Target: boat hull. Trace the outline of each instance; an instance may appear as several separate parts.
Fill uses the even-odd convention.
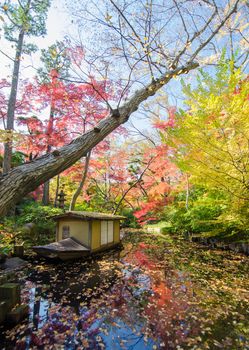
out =
[[[48,259],[59,259],[64,261],[69,260],[77,259],[100,253],[104,251],[110,250],[116,248],[121,248],[122,246],[121,242],[114,244],[109,244],[93,251],[92,251],[87,247],[84,246],[74,238],[68,238],[61,241],[52,243],[44,246],[35,246],[31,249],[38,254],[38,255]]]
[[[47,245],[41,246],[34,246],[33,249],[37,254],[46,258],[54,259],[58,258],[62,260],[67,260],[80,258],[84,256],[86,256],[90,254],[90,249],[74,238],[72,237],[65,239],[60,241],[51,243]]]
[[[81,252],[75,251],[77,252],[72,251],[62,252],[48,250],[40,248],[37,248],[33,247],[33,250],[40,256],[51,259],[59,259],[64,260],[62,261],[69,260],[78,259],[90,255],[90,252]]]

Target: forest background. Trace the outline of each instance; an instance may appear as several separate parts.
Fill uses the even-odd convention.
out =
[[[58,195],[62,189],[66,196],[65,209],[110,212],[127,216],[125,224],[134,227],[157,222],[167,232],[188,235],[199,234],[231,241],[248,240],[249,140],[249,82],[247,77],[248,65],[248,5],[246,1],[220,2],[199,1],[197,10],[195,2],[173,1],[164,7],[170,34],[163,32],[165,25],[159,12],[164,6],[163,1],[140,1],[135,5],[120,2],[106,1],[98,10],[94,1],[88,5],[78,2],[74,9],[67,2],[63,13],[58,1],[51,5],[49,1],[1,1],[1,56],[13,73],[9,74],[6,67],[1,71],[0,94],[2,184],[5,183],[8,199],[11,192],[19,193],[9,205],[3,195],[3,208],[8,207],[2,222],[2,246],[10,248],[14,232],[18,232],[17,239],[27,244],[44,243],[53,238],[53,223],[49,218],[59,211]],[[40,173],[36,172],[39,183],[34,180],[12,191],[6,184],[9,175],[29,164],[37,164],[38,159],[62,158],[62,162],[68,162],[59,148],[74,141],[77,136],[90,134],[93,130],[101,140],[91,146],[69,166],[56,170],[56,176],[49,175],[45,182]],[[39,50],[42,35],[46,43],[55,37],[46,36],[46,19],[48,14],[59,10],[66,22],[67,35]],[[123,124],[138,106],[122,117],[122,104],[129,107],[131,93],[140,101],[141,89],[148,83],[146,92],[141,98],[142,104],[129,122]],[[102,122],[109,118],[110,112],[116,123],[112,133],[102,136]],[[31,222],[35,224],[31,232],[24,227]],[[169,72],[160,77],[166,66]]]

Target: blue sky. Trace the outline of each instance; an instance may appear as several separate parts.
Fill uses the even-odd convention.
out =
[[[68,14],[67,15],[66,10],[63,5],[65,1],[59,0],[53,0],[51,8],[49,9],[47,23],[47,34],[45,38],[40,37],[36,37],[32,40],[27,39],[30,43],[31,41],[39,47],[39,49],[46,48],[57,40],[61,40],[70,30],[71,25]],[[21,78],[25,78],[29,77],[34,76],[35,72],[34,68],[39,68],[39,58],[40,54],[38,50],[38,52],[30,57],[28,55],[24,55],[21,68]],[[12,74],[13,65],[11,61],[7,57],[0,53],[0,63],[1,61],[0,72],[1,78]],[[4,39],[3,34],[0,37],[0,46],[2,51],[11,57],[13,57],[15,52],[10,43]]]

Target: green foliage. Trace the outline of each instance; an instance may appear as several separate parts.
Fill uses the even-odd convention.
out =
[[[6,230],[6,229],[3,224],[0,224],[0,254],[8,255],[11,251],[13,247],[14,240],[14,236],[12,231],[10,230]]]
[[[182,192],[178,194],[173,204],[167,206],[162,217],[167,223],[161,230],[162,233],[180,234],[181,235],[192,234],[205,237],[206,238],[211,238],[228,243],[233,242],[244,242],[249,240],[249,209],[246,201],[242,202],[238,201],[231,202],[229,197],[228,197],[222,192],[207,190],[198,187],[191,190],[189,201],[189,206],[187,211],[185,204],[184,197],[186,193]]]
[[[53,208],[48,206],[42,206],[37,203],[32,203],[24,204],[19,207],[19,211],[21,211],[21,215],[14,217],[6,218],[4,222],[5,229],[6,228],[12,229],[14,233],[15,231],[14,239],[16,243],[24,243],[28,247],[34,245],[45,244],[51,242],[55,240],[55,223],[51,217],[62,212],[62,210],[57,208]]]
[[[5,38],[10,41],[17,43],[18,38],[18,34],[22,31],[28,36],[41,36],[46,34],[46,28],[45,23],[48,9],[50,5],[50,0],[21,0],[17,2],[7,0],[1,10],[3,14],[6,14],[7,19],[4,23],[4,30]],[[24,50],[33,51],[35,47],[34,45],[30,46],[26,46]]]
[[[136,217],[134,215],[132,210],[127,208],[124,208],[120,214],[126,217],[126,218],[122,223],[122,227],[139,228],[141,227],[138,222]]]
[[[76,204],[75,209],[75,211],[92,211],[88,204],[87,203],[82,201],[81,203]]]
[[[25,158],[27,155],[22,152],[18,151],[14,152],[13,151],[11,162],[12,167],[15,167],[20,165],[24,163],[25,162]]]
[[[0,255],[3,255],[8,256],[8,255],[11,251],[12,249],[10,247],[6,246],[1,246],[0,244]]]
[[[216,195],[212,192],[209,193],[202,188],[191,189],[188,210],[185,205],[185,201],[182,200],[186,193],[182,192],[178,195],[173,204],[166,207],[163,217],[163,219],[169,223],[168,227],[165,227],[162,232],[178,233],[178,234],[207,232],[220,228],[221,223],[218,219],[219,217],[224,211],[226,207],[224,199],[220,193],[216,193]]]
[[[48,49],[41,49],[41,62],[43,63],[43,67],[38,69],[37,74],[38,72],[38,79],[43,83],[49,83],[51,79],[49,76],[52,70],[56,70],[60,78],[64,78],[68,76],[68,71],[70,67],[71,62],[70,58],[67,54],[67,48],[64,42],[60,41],[56,41],[56,43],[48,47]]]
[[[35,53],[38,49],[37,45],[36,45],[29,43],[28,44],[24,44],[23,49],[23,53],[26,54],[30,55],[31,53]]]

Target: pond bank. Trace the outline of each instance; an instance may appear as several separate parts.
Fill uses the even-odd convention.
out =
[[[248,256],[249,256],[249,243],[245,242],[225,242],[212,237],[192,236],[191,239],[193,242],[197,242],[202,244],[207,245],[213,248],[216,248],[224,250],[231,250],[237,253],[242,253]]]
[[[83,261],[82,260],[69,263],[52,264],[42,260],[32,261],[26,269],[17,273],[16,277],[23,285],[22,301],[30,304],[30,315],[29,320],[10,330],[3,329],[0,341],[4,349],[115,349],[151,350],[158,349],[172,350],[189,349],[233,349],[240,350],[249,349],[248,319],[249,293],[248,273],[249,269],[249,258],[234,253],[209,249],[200,245],[180,240],[173,240],[170,236],[156,235],[139,231],[126,233],[124,240],[124,250],[120,252],[113,252]]]

